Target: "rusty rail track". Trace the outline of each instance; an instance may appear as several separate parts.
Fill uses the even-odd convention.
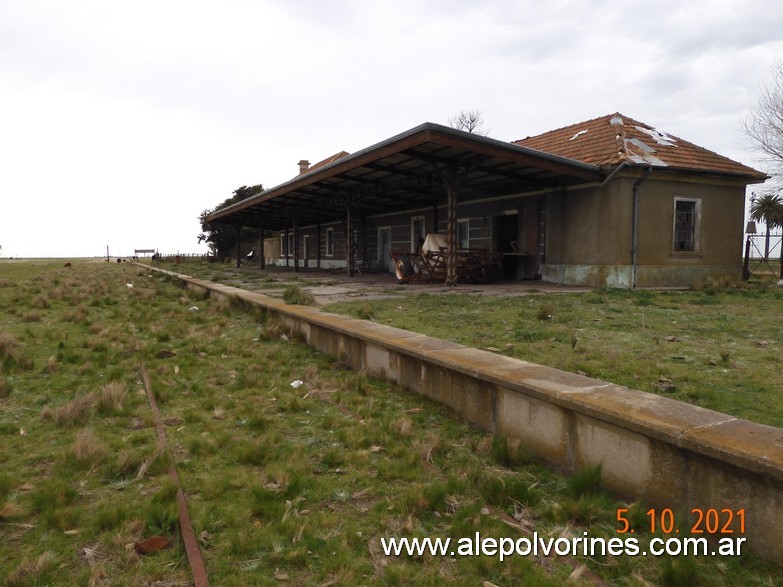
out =
[[[177,487],[176,499],[178,508],[180,527],[186,554],[191,570],[195,587],[209,587],[208,577],[189,513],[184,493],[181,487],[176,467],[172,458],[169,466],[168,473],[170,479]],[[140,360],[140,366],[146,393],[154,419],[159,443],[161,450],[165,450],[167,442],[165,431],[161,416],[144,362]]]

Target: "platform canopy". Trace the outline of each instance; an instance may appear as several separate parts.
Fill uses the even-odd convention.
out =
[[[292,226],[292,216],[296,216],[300,226],[344,220],[348,206],[354,216],[363,216],[447,204],[449,187],[456,190],[460,203],[480,198],[602,181],[608,172],[597,166],[431,123],[425,123],[398,135],[300,175],[289,181],[213,213],[206,220],[242,226],[262,226],[266,229],[281,230]]]

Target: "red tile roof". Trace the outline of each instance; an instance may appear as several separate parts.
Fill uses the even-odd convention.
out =
[[[309,172],[325,166],[338,160],[344,157],[349,155],[349,153],[345,151],[341,151],[319,162],[308,168],[307,172]]]
[[[605,167],[615,167],[623,162],[640,165],[716,173],[750,178],[755,182],[767,179],[766,174],[696,145],[625,116],[619,113],[615,113],[516,141],[514,144]]]

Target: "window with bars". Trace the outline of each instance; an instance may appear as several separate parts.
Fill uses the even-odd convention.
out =
[[[689,251],[693,252],[697,250],[697,238],[700,201],[695,199],[679,199],[675,198],[674,223],[674,238],[673,247],[674,251]]]

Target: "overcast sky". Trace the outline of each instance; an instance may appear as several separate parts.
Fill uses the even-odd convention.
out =
[[[740,131],[740,119],[758,100],[760,86],[769,78],[772,59],[783,57],[783,7],[778,0],[628,2],[621,0],[566,1],[286,0],[0,0],[0,256],[75,256],[128,255],[136,248],[157,248],[163,252],[198,252],[199,213],[225,200],[238,186],[259,184],[270,188],[296,175],[300,158],[314,163],[341,150],[354,152],[427,121],[445,124],[460,110],[481,109],[491,137],[510,141],[616,111],[763,170]]]

